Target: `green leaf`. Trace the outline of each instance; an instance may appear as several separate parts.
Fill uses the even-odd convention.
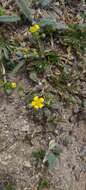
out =
[[[5,186],[5,190],[15,190],[15,188],[10,184],[9,184]]]
[[[8,60],[9,58],[9,54],[8,56],[9,53],[7,49],[8,48],[3,48],[3,51],[5,59]]]
[[[40,0],[39,2],[43,8],[47,6],[51,3],[52,0]]]
[[[57,22],[57,21],[49,17],[47,18],[41,19],[39,23],[38,24],[42,27],[46,26],[50,26],[54,28],[55,29],[61,30],[64,29],[68,29],[68,27],[65,23],[61,22]]]
[[[0,16],[3,16],[5,14],[5,10],[1,5],[0,7]]]
[[[32,156],[37,160],[43,160],[43,159],[45,155],[45,150],[44,150],[40,148],[41,149],[36,150],[32,152]]]
[[[15,74],[24,66],[25,62],[23,61],[19,63],[19,65],[18,63],[14,69],[13,68],[12,74]]]
[[[32,18],[31,9],[29,7],[29,1],[27,0],[16,0],[16,1],[18,5],[18,6],[26,17],[27,19],[28,17],[28,20],[32,22]]]
[[[52,103],[48,106],[51,108],[55,110],[58,110],[60,107],[60,103],[59,105],[57,101],[56,103]]]
[[[4,87],[4,92],[5,90],[6,95],[10,96],[12,92],[12,89],[9,87]]]
[[[48,151],[47,151],[43,160],[43,163],[46,163],[47,162],[50,169],[54,167],[58,158],[59,158],[60,154],[62,151],[62,150],[58,145],[57,147],[57,142],[56,144],[55,140],[51,140],[49,144],[49,146]]]
[[[0,23],[9,23],[16,22],[20,20],[20,17],[15,15],[10,16],[6,15],[2,16],[0,16]]]
[[[52,169],[54,166],[55,168],[56,161],[56,157],[52,152],[49,152],[48,156],[47,154],[47,160],[49,168]]]
[[[33,82],[38,83],[39,81],[35,72],[31,72],[29,76],[29,77]]]
[[[49,188],[49,181],[48,183],[47,179],[41,179],[39,182],[37,190],[45,190],[43,189],[49,190],[46,188]]]

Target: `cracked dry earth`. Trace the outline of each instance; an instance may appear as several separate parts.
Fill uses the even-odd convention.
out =
[[[35,130],[40,131],[42,126],[37,126],[30,120],[26,109],[24,103],[18,96],[16,90],[9,98],[0,96],[0,183],[3,183],[7,181],[11,181],[11,183],[15,184],[15,190],[34,190],[37,185],[39,181],[40,177],[46,177],[50,182],[50,190],[86,190],[86,125],[84,120],[82,119],[77,123],[74,117],[70,123],[69,118],[71,115],[71,109],[62,109],[63,114],[66,119],[66,122],[57,124],[57,128],[55,129],[57,134],[55,137],[51,134],[46,136],[42,138],[41,135],[33,137],[31,135],[31,143],[29,139],[25,140],[26,135],[33,134]],[[41,146],[46,148],[50,140],[55,138],[57,142],[61,145],[63,151],[61,154],[60,159],[56,166],[53,170],[46,172],[41,173],[43,169],[39,170],[34,167],[32,160],[31,154],[33,150]]]

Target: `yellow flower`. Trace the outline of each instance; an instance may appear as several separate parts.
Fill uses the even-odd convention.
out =
[[[36,96],[33,98],[32,104],[31,102],[32,107],[37,108],[35,109],[39,109],[40,107],[40,109],[44,107],[44,98]]]
[[[15,89],[16,87],[16,82],[11,82],[10,86],[11,86],[12,89]]]
[[[41,27],[37,24],[36,24],[32,26],[31,26],[29,31],[32,33],[33,33],[37,32],[40,28]]]
[[[28,53],[28,48],[24,48],[21,50],[25,53]]]

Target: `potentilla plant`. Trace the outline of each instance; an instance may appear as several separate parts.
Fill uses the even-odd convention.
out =
[[[29,31],[31,34],[33,40],[36,45],[37,49],[38,47],[39,53],[42,57],[43,56],[44,48],[43,49],[43,44],[41,40],[41,37],[40,32],[42,32],[42,30],[41,26],[37,23],[34,23],[34,21],[32,26],[30,26]]]
[[[35,122],[40,122],[41,125],[46,126],[48,122],[52,119],[53,114],[51,114],[55,111],[56,111],[57,108],[56,105],[54,109],[53,102],[54,100],[48,96],[47,98],[46,95],[46,94],[41,95],[40,92],[38,95],[38,93],[36,94],[28,94],[27,99],[26,97],[27,101],[26,99],[27,103],[26,102],[27,106],[27,109],[28,107],[30,114],[31,112],[31,116]]]

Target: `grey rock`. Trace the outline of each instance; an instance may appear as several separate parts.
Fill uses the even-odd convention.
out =
[[[85,146],[81,149],[80,154],[80,155],[83,159],[84,158],[86,157],[86,146]]]
[[[0,190],[4,190],[3,184],[2,186],[0,183]]]

